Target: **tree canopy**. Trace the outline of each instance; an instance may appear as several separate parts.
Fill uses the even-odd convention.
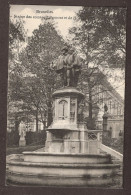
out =
[[[70,33],[74,35],[74,36],[73,40],[75,45],[78,46],[79,44],[79,49],[81,52],[85,57],[88,62],[93,62],[98,65],[102,64],[103,65],[107,65],[110,67],[124,67],[125,65],[126,43],[126,11],[124,8],[104,7],[84,7],[78,12],[77,16],[77,20],[80,24],[79,27],[74,27],[70,29]]]
[[[101,68],[110,68],[108,69],[115,68],[122,68],[122,70],[125,65],[126,43],[126,10],[122,8],[106,7],[82,7],[82,9],[78,12],[77,17],[77,24],[75,27],[71,28],[69,32],[72,36],[72,44],[76,47],[80,54],[83,58],[83,62],[82,72],[80,80],[79,87],[85,92],[86,96],[86,101],[88,105],[89,115],[89,121],[93,121],[93,110],[95,106],[96,108],[97,102],[93,100],[96,95],[96,86],[99,86],[105,78],[105,75],[101,72]],[[89,128],[93,128],[92,123]]]
[[[38,29],[33,30],[33,35],[29,38],[28,43],[26,48],[23,52],[20,57],[20,61],[22,62],[22,66],[25,67],[25,74],[23,84],[24,87],[22,97],[24,101],[32,110],[34,112],[37,119],[38,121],[38,115],[42,116],[41,117],[41,121],[44,122],[43,120],[44,116],[43,115],[47,114],[47,120],[49,120],[51,114],[52,94],[53,90],[57,87],[56,77],[57,78],[54,68],[53,69],[52,64],[58,57],[60,55],[61,49],[64,45],[64,41],[60,35],[59,35],[55,29],[54,25],[52,23],[46,22],[48,23],[41,24]]]
[[[9,65],[8,104],[9,109],[8,116],[14,117],[14,121],[17,123],[17,128],[20,121],[25,120],[27,113],[33,115],[36,119],[36,128],[38,131],[38,121],[44,122],[44,117],[46,116],[48,120],[51,115],[52,91],[57,87],[57,83],[59,86],[59,81],[57,82],[57,77],[52,64],[58,57],[60,55],[61,49],[64,45],[64,41],[61,36],[57,32],[53,24],[49,22],[40,25],[39,28],[34,30],[32,36],[28,38],[27,46],[21,49],[24,42],[24,33],[23,24],[19,22],[15,24],[10,21],[10,29],[9,42],[10,46],[9,61]]]

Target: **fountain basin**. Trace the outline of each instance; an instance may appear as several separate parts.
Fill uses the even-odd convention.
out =
[[[92,185],[94,184],[98,186],[101,185],[108,184],[111,180],[111,176],[115,174],[118,170],[120,166],[116,164],[112,164],[110,160],[110,155],[97,155],[75,154],[53,154],[41,152],[24,152],[20,159],[16,158],[12,159],[7,162],[8,166],[7,175],[7,180],[16,183],[26,184],[45,185],[55,185],[72,186],[77,185],[77,180],[80,186],[88,185]],[[97,181],[98,183],[94,182]],[[106,182],[105,178],[106,176]]]
[[[105,164],[66,164],[55,164],[51,163],[45,164],[46,163],[41,163],[23,162],[13,161],[9,163],[9,171],[13,173],[17,173],[21,174],[30,175],[35,174],[45,176],[52,176],[71,177],[94,177],[109,176],[115,173],[117,168],[119,168],[119,165],[109,164],[105,165]]]
[[[23,152],[23,157],[25,162],[32,162],[55,163],[59,163],[57,164],[63,163],[67,163],[71,164],[71,163],[75,164],[79,163],[80,164],[87,163],[91,163],[100,164],[105,163],[107,164],[111,163],[111,156],[107,154],[106,155],[98,154],[100,155],[90,154],[83,154],[79,153],[79,154],[74,153],[70,154],[62,153],[57,153],[39,152]]]
[[[20,185],[27,186],[25,185],[30,186],[56,186],[61,187],[59,186],[68,187],[88,187],[106,187],[111,186],[113,182],[113,178],[111,177],[106,177],[108,178],[102,177],[92,178],[70,177],[60,177],[54,176],[56,177],[51,176],[51,177],[40,175],[35,175],[37,174],[31,175],[27,175],[19,173],[13,173],[13,174],[8,172],[8,180],[7,178],[8,185],[16,185],[22,186]]]

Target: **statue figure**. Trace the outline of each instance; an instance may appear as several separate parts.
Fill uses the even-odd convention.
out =
[[[104,106],[104,113],[108,111],[108,108],[106,104]]]
[[[19,132],[20,137],[19,142],[19,146],[25,146],[26,144],[25,135],[26,137],[26,127],[24,122],[22,122],[20,123]]]
[[[20,124],[19,132],[20,138],[25,138],[26,134],[26,127],[24,123],[22,121]]]
[[[56,66],[56,71],[58,74],[62,74],[62,78],[64,82],[64,86],[71,86],[75,87],[77,84],[80,72],[81,64],[80,59],[74,52],[74,50],[69,50],[68,47],[64,47],[62,50],[62,54],[63,55],[59,56]]]

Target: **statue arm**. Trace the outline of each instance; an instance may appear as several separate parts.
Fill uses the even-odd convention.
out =
[[[56,72],[58,72],[62,70],[64,65],[63,64],[63,58],[64,57],[60,56],[59,57],[55,64]]]

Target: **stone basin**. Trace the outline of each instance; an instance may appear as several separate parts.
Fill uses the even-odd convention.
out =
[[[95,184],[95,186],[103,185],[107,184],[111,182],[111,176],[116,173],[120,166],[116,164],[112,164],[111,160],[110,155],[97,155],[75,154],[52,154],[44,152],[24,152],[20,159],[15,158],[8,161],[7,164],[8,164],[7,179],[9,181],[23,184],[48,185],[52,186],[53,185],[73,186],[76,185],[78,181],[80,186],[89,185],[89,186]]]
[[[52,163],[59,163],[57,164],[64,163],[68,163],[70,164],[75,163],[75,164],[79,163],[80,164],[87,163],[104,164],[102,163],[110,164],[111,162],[111,156],[107,154],[104,155],[102,154],[97,155],[93,154],[84,154],[80,153],[78,154],[74,153],[74,154],[57,153],[39,152],[23,152],[23,157],[25,162],[35,162]]]
[[[16,173],[15,174],[9,173],[8,174],[8,181],[7,179],[8,185],[21,186],[43,186],[41,187],[46,186],[69,187],[105,187],[103,188],[113,185],[111,184],[115,182],[114,181],[112,177],[106,177],[108,178],[102,177],[90,178],[82,177],[84,178],[76,177],[56,177],[58,176],[53,177],[49,177],[41,175],[28,175]]]

